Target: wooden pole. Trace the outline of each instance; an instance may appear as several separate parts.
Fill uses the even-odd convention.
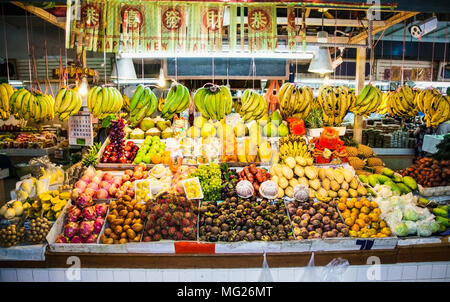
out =
[[[366,48],[357,48],[356,59],[356,65],[355,88],[355,92],[357,96],[358,96],[364,86],[365,76],[366,54]],[[363,117],[359,115],[354,115],[354,119],[353,138],[356,142],[361,143],[362,139]]]

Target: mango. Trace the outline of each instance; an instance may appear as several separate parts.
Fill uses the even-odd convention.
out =
[[[377,177],[373,174],[368,176],[368,181],[370,185],[370,186],[375,187],[379,182]]]
[[[383,168],[381,172],[383,176],[384,175],[390,177],[394,175],[394,171],[388,168]]]
[[[394,182],[399,183],[403,182],[403,177],[398,173],[394,173],[393,177],[392,178]]]
[[[400,189],[403,194],[407,194],[411,192],[412,190],[407,186],[403,183],[396,183],[396,184]]]
[[[440,216],[436,216],[436,221],[442,225],[447,226],[445,227],[450,227],[450,223],[448,218],[445,218]]]
[[[390,178],[384,175],[378,174],[374,174],[377,179],[379,183],[383,184],[388,181],[390,180]]]
[[[370,183],[369,182],[368,177],[365,175],[360,175],[358,176],[360,180],[360,181],[366,184]]]
[[[411,190],[416,190],[417,188],[417,182],[414,180],[415,179],[409,176],[405,176],[404,178],[403,176],[403,183],[408,186]]]
[[[433,214],[437,216],[440,216],[444,218],[448,218],[448,211],[443,210],[445,209],[438,208],[434,208],[433,210]]]

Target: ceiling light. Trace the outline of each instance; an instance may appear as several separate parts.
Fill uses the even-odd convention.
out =
[[[308,72],[324,74],[333,72],[332,64],[331,59],[329,48],[325,47],[319,47],[317,51],[315,53],[313,59],[312,59],[308,69]]]
[[[112,79],[125,80],[136,80],[137,78],[132,58],[128,58],[121,57],[121,58],[116,60],[115,64],[113,64],[113,66],[111,76]]]

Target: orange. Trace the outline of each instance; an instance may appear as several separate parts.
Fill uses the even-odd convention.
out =
[[[373,213],[379,216],[380,214],[381,216],[381,210],[378,208],[374,208],[376,209],[373,209],[372,213]]]
[[[169,164],[170,162],[170,157],[168,156],[163,156],[162,159],[162,163],[165,164]]]
[[[363,205],[364,204],[360,201],[356,201],[358,202],[355,202],[354,206],[358,209],[361,209]]]
[[[359,225],[361,228],[365,226],[366,223],[365,222],[363,219],[356,219],[355,223]]]
[[[385,228],[387,225],[385,221],[383,220],[381,220],[379,224],[380,229],[381,228]]]
[[[354,207],[354,203],[353,199],[349,199],[351,200],[347,200],[346,203],[347,208],[353,209],[352,208]]]
[[[374,221],[371,225],[371,227],[375,229],[379,229],[380,228],[379,223],[375,222]]]
[[[388,236],[391,235],[391,231],[390,228],[386,227],[384,227],[381,231],[382,233]]]
[[[162,156],[166,157],[170,157],[171,152],[167,150],[163,152],[162,155]]]
[[[367,207],[368,209],[370,206],[370,201],[369,201],[366,199],[364,199],[363,202],[363,206]]]
[[[339,202],[338,204],[338,208],[341,212],[342,211],[346,210],[346,204],[342,202]]]
[[[364,219],[363,219],[366,224],[370,224],[371,222],[371,220],[369,216],[365,216]]]
[[[377,214],[371,213],[368,215],[372,222],[377,222],[379,220],[379,216]]]
[[[374,235],[371,235],[370,238],[376,238],[378,236]]]
[[[361,238],[368,238],[369,237],[368,234],[363,234],[362,233]]]
[[[354,219],[355,221],[358,217],[358,213],[352,212],[350,215],[350,217]]]
[[[348,226],[353,226],[354,224],[354,219],[350,217],[345,219],[345,224]]]
[[[344,219],[349,218],[351,213],[349,212],[351,211],[345,210],[342,214],[342,216]]]
[[[388,237],[388,235],[384,234],[380,234],[380,237]]]
[[[369,235],[375,235],[376,234],[376,230],[374,229],[369,229],[368,232]]]
[[[153,164],[157,164],[161,163],[161,155],[157,153],[153,154],[151,159]]]
[[[369,208],[370,207],[364,206],[361,208],[361,212],[367,214],[371,211],[370,210]]]
[[[359,219],[363,219],[364,221],[364,219],[367,215],[364,213],[360,213],[358,216]]]
[[[359,214],[359,209],[355,208],[352,208],[351,211],[352,213],[356,213]]]
[[[357,232],[355,231],[349,231],[349,235],[352,237],[357,237]]]
[[[357,232],[358,232],[360,228],[359,229],[359,225],[355,224],[353,226],[352,224],[351,230]]]
[[[378,204],[374,201],[371,201],[370,203],[370,207],[373,209],[378,208]]]

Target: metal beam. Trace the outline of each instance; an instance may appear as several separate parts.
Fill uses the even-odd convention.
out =
[[[11,3],[23,9],[28,12],[33,14],[50,23],[60,28],[65,30],[65,26],[66,26],[65,22],[58,22],[57,17],[48,12],[41,8],[36,7],[31,5],[24,5],[23,3],[16,1],[11,1]]]
[[[401,12],[396,14],[392,17],[387,20],[384,26],[376,27],[374,24],[372,32],[373,35],[379,32],[381,32],[392,26],[410,18],[418,14],[418,12]],[[364,31],[350,38],[349,43],[351,44],[358,43],[368,38],[368,34],[367,31]]]
[[[306,26],[322,26],[323,21],[323,26],[332,27],[368,27],[368,20],[340,19],[332,19],[312,18],[306,18]],[[277,25],[287,25],[287,17],[277,17]],[[372,21],[373,27],[382,27],[386,25],[386,21],[377,21]],[[302,17],[297,17],[295,21],[296,24],[301,24],[302,21]],[[240,19],[238,16],[237,20],[237,24],[240,24]],[[247,25],[247,17],[244,17],[244,21]]]

